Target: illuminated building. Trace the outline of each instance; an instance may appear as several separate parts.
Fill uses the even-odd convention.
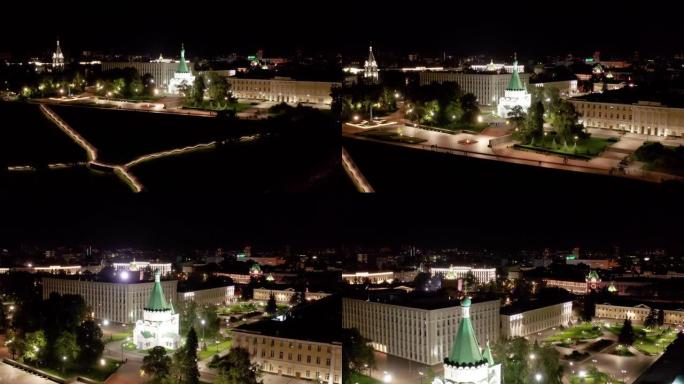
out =
[[[147,74],[151,75],[156,85],[160,90],[168,88],[170,82],[173,78],[178,66],[177,62],[160,57],[160,59],[154,60],[147,62],[102,62],[102,71],[106,71],[116,69],[132,68],[136,69],[141,76]]]
[[[474,268],[466,266],[451,266],[447,267],[434,267],[429,269],[432,276],[440,275],[446,278],[458,279],[467,277],[469,273],[472,273],[479,283],[487,283],[496,280],[496,268]]]
[[[452,348],[456,333],[456,326],[462,318],[463,313],[456,301],[426,302],[406,300],[393,301],[398,295],[396,291],[386,295],[380,292],[370,292],[366,298],[343,298],[342,304],[343,312],[342,324],[344,328],[357,328],[362,336],[371,340],[371,345],[375,350],[428,365],[434,365],[442,362]],[[475,336],[483,345],[487,340],[498,341],[500,332],[500,300],[490,300],[473,303],[469,307],[470,314],[476,330]]]
[[[54,70],[63,69],[64,67],[64,56],[61,49],[60,44],[58,39],[56,43],[56,48],[52,55],[52,66]]]
[[[533,301],[523,304],[515,304],[501,308],[501,338],[508,338],[526,336],[547,329],[554,327],[567,326],[571,320],[572,312],[572,301],[565,301],[551,304]]]
[[[158,270],[163,277],[172,272],[172,263],[158,263],[147,261],[138,261],[134,260],[130,262],[116,262],[112,263],[113,268],[117,271],[124,270],[133,271],[131,272],[141,271],[149,268],[149,269],[153,271]]]
[[[87,304],[91,309],[95,318],[100,319],[106,319],[112,322],[132,324],[143,317],[143,308],[153,289],[155,282],[138,282],[126,273],[119,276],[120,282],[110,282],[86,280],[80,280],[75,277],[42,277],[42,291],[44,300],[48,298],[51,292],[62,294],[73,294],[82,296]],[[161,281],[162,286],[166,295],[166,303],[172,303],[176,300],[177,280]]]
[[[497,113],[499,117],[506,118],[515,106],[521,106],[525,113],[531,105],[531,95],[527,90],[519,75],[517,61],[517,56],[514,60],[513,68],[513,72],[510,78],[510,80],[504,92],[504,96],[499,98],[497,109]]]
[[[369,46],[369,52],[368,59],[365,61],[364,66],[363,76],[365,81],[371,83],[377,83],[379,75],[377,62],[375,58],[372,50],[372,46]]]
[[[223,286],[203,289],[189,290],[185,290],[179,289],[177,296],[177,302],[180,303],[192,301],[193,302],[200,306],[217,305],[223,305],[234,302],[237,299],[234,294],[235,288],[232,284],[228,286]]]
[[[253,300],[260,301],[266,303],[269,299],[272,293],[275,298],[277,304],[288,304],[291,302],[292,298],[296,292],[293,288],[284,289],[284,290],[260,288],[255,288],[253,291]],[[306,291],[304,299],[308,301],[321,299],[330,295],[329,293],[321,292],[312,292]]]
[[[460,307],[461,311],[461,315],[457,331],[449,354],[444,360],[444,384],[501,384],[501,364],[495,364],[488,340],[484,349],[480,348],[474,328],[470,318],[471,299],[467,296],[462,302]]]
[[[650,312],[652,308],[664,311],[664,324],[684,325],[684,305],[680,304],[660,303],[652,303],[640,302],[633,300],[625,300],[611,299],[611,302],[599,303],[595,304],[595,317],[603,319],[613,319],[621,321],[628,319],[643,323]]]
[[[419,81],[420,85],[428,85],[434,82],[438,83],[451,82],[457,83],[463,93],[470,93],[474,95],[480,105],[486,105],[490,106],[496,104],[496,101],[505,96],[505,91],[511,78],[511,74],[490,72],[476,73],[472,73],[444,70],[427,70],[419,72]],[[529,82],[529,74],[523,73],[519,73],[518,75],[523,86],[527,86]]]
[[[137,321],[135,327],[133,334],[133,341],[138,349],[149,349],[158,346],[170,349],[176,349],[179,345],[180,338],[179,333],[179,314],[175,313],[172,303],[165,299],[160,279],[160,275],[159,271],[155,271],[155,281],[147,303],[143,310],[143,319]]]
[[[182,45],[181,50],[181,54],[179,62],[173,78],[169,80],[168,91],[171,94],[179,94],[179,87],[185,85],[192,86],[196,77],[193,75],[189,66],[185,59],[185,52],[184,45]]]
[[[247,78],[229,77],[225,80],[230,84],[230,88],[233,96],[239,99],[260,100],[266,101],[283,102],[290,104],[306,103],[324,106],[330,105],[332,100],[331,94],[333,88],[341,86],[341,84],[336,82],[316,81],[300,81],[285,77],[276,77],[272,79],[255,79]]]

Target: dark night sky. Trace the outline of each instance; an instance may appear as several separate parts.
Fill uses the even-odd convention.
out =
[[[635,49],[645,53],[667,53],[681,51],[684,26],[678,18],[681,14],[675,1],[655,0],[636,6],[624,1],[539,1],[535,0],[470,2],[452,1],[413,3],[381,0],[357,3],[334,1],[188,2],[145,2],[120,1],[99,3],[80,1],[40,3],[32,2],[12,2],[13,12],[2,12],[3,32],[0,36],[0,50],[38,52],[52,49],[56,35],[61,37],[65,50],[77,52],[84,49],[175,53],[181,42],[185,42],[190,55],[252,50],[264,46],[267,54],[286,54],[297,48],[363,55],[369,40],[380,50],[441,52],[444,48],[453,53],[484,53],[506,55],[516,50],[523,56],[542,54],[588,53],[599,50],[607,54],[632,53]]]

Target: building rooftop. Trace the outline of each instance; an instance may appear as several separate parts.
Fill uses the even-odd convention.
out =
[[[357,292],[347,296],[350,298],[367,301],[407,307],[426,310],[433,310],[461,306],[461,299],[453,298],[441,293],[435,292],[407,292],[402,289],[386,289],[384,290],[378,290]],[[478,295],[472,298],[473,303],[495,300],[495,297],[483,295]]]
[[[540,300],[531,300],[524,302],[516,302],[510,305],[505,306],[501,307],[500,314],[505,315],[511,315],[533,310],[566,302],[570,302],[573,300],[568,297],[558,297],[554,299]]]

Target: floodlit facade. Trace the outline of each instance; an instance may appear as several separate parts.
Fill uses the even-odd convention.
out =
[[[53,69],[63,69],[64,65],[64,56],[61,49],[59,40],[57,40],[56,43],[56,48],[52,55],[52,65]]]
[[[261,370],[268,373],[315,381],[317,380],[329,384],[340,384],[342,380],[342,344],[337,342],[322,342],[285,338],[262,334],[257,331],[234,328],[233,333],[233,347],[243,347],[249,351],[252,363],[259,364]]]
[[[491,106],[496,104],[499,99],[505,96],[505,92],[512,75],[505,73],[468,73],[453,71],[421,71],[419,74],[419,81],[420,85],[428,85],[434,82],[438,83],[451,82],[455,82],[459,85],[463,93],[471,93],[476,97],[479,104]],[[519,73],[520,81],[525,88],[529,83],[529,74],[523,73]]]
[[[135,328],[133,334],[133,341],[138,349],[147,349],[159,346],[171,349],[176,349],[179,345],[180,338],[179,333],[179,314],[175,313],[172,303],[167,303],[165,298],[160,280],[160,273],[156,270],[154,285],[147,304],[144,308],[143,313],[143,319],[136,322]]]
[[[185,52],[184,45],[182,45],[181,50],[181,54],[179,62],[176,70],[173,77],[169,82],[168,91],[171,94],[179,94],[180,92],[179,88],[184,85],[192,86],[196,77],[192,73],[188,64],[185,59]]]
[[[480,283],[487,283],[496,280],[496,268],[474,268],[466,266],[451,266],[449,267],[436,267],[430,268],[431,275],[440,275],[445,278],[453,279],[464,278],[471,272]]]
[[[501,364],[495,364],[488,340],[485,344],[485,348],[481,349],[472,323],[470,319],[470,312],[471,300],[467,296],[462,302],[460,307],[461,311],[461,318],[459,322],[458,329],[450,353],[444,360],[444,383],[449,384],[501,384]]]
[[[137,70],[140,75],[150,74],[153,78],[158,89],[163,90],[168,89],[171,79],[173,79],[178,66],[178,62],[168,61],[163,61],[155,60],[148,62],[102,62],[102,70],[105,71],[116,69],[133,68]],[[186,63],[190,66],[190,61]]]
[[[47,299],[52,291],[61,294],[74,294],[81,295],[92,312],[94,317],[98,319],[106,319],[113,322],[131,324],[143,318],[143,308],[146,304],[155,284],[151,282],[130,283],[124,282],[118,283],[102,282],[67,278],[47,277],[42,279],[43,298]],[[174,303],[176,296],[177,280],[161,281],[167,303]]]
[[[682,136],[684,132],[684,108],[670,107],[657,102],[645,101],[639,101],[634,104],[601,102],[580,98],[571,98],[570,101],[581,116],[580,122],[587,127],[602,128],[626,132],[649,135],[664,136]]]
[[[531,95],[527,90],[520,77],[518,72],[517,57],[514,61],[513,70],[509,83],[504,92],[504,96],[499,98],[497,109],[498,117],[507,118],[512,110],[516,107],[520,106],[525,113],[531,105]]]
[[[572,316],[572,301],[568,301],[551,305],[522,309],[518,310],[513,307],[509,308],[503,307],[501,313],[501,337],[505,338],[522,337],[554,327],[567,326],[571,320]]]
[[[253,300],[265,302],[269,300],[271,294],[273,294],[277,304],[288,304],[291,302],[292,298],[296,292],[294,289],[274,290],[272,289],[258,288],[253,290]],[[321,292],[310,292],[306,291],[305,294],[305,300],[311,301],[312,300],[317,300],[321,299],[330,295],[329,293]]]
[[[138,261],[134,260],[130,262],[118,262],[112,263],[112,267],[117,271],[125,270],[134,272],[142,270],[149,268],[154,271],[159,271],[163,277],[172,272],[172,263],[158,263],[147,261]]]
[[[650,312],[652,307],[645,304],[638,304],[633,306],[623,305],[617,305],[609,303],[597,304],[595,306],[595,317],[600,318],[613,319],[620,320],[629,319],[634,321],[643,322]],[[672,309],[664,309],[664,322],[667,324],[680,325],[684,324],[684,305],[682,308]],[[654,307],[658,309],[656,305]]]
[[[234,293],[235,289],[234,285],[226,286],[189,291],[177,292],[177,303],[189,302],[191,301],[198,305],[202,306],[223,305],[234,302],[237,299]]]
[[[392,282],[394,279],[394,273],[391,271],[368,272],[364,272],[342,273],[342,279],[347,282],[351,284],[359,284],[369,282],[372,284],[378,284],[386,282]]]
[[[457,327],[462,317],[461,307],[457,306],[429,309],[347,298],[343,298],[343,328],[357,328],[362,335],[371,340],[373,349],[427,365],[440,364],[452,348]],[[472,304],[469,308],[470,318],[476,330],[475,337],[483,344],[488,340],[494,341],[498,340],[500,332],[499,318],[500,300],[491,300]]]
[[[228,77],[227,81],[230,85],[233,96],[239,99],[259,100],[277,102],[283,102],[294,105],[300,103],[304,103],[329,106],[332,101],[331,95],[333,87],[338,87],[342,84],[335,82],[313,81],[299,81],[284,77],[276,77],[272,79],[254,79],[246,78]]]

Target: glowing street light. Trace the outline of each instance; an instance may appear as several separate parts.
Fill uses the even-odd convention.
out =
[[[101,358],[100,360],[100,364],[101,366],[105,366],[106,362],[105,359]]]
[[[392,381],[392,375],[389,373],[385,371],[383,374],[383,380],[382,378],[383,383],[391,383]]]
[[[359,121],[360,117],[359,115],[354,115],[353,118],[354,121],[357,122]]]
[[[103,325],[106,326],[110,325],[109,324],[109,320],[108,319],[104,319],[103,321]]]
[[[120,275],[120,279],[125,281],[128,280],[129,276],[129,275],[128,271],[122,271]]]
[[[542,378],[542,374],[540,373],[536,373],[534,376],[536,382],[541,382]]]
[[[586,377],[586,372],[585,370],[581,370],[578,372],[578,376],[581,378],[582,378]]]
[[[529,356],[530,360],[535,360],[536,356],[535,354],[531,353]]]
[[[482,123],[483,122],[483,118],[482,115],[478,115],[477,120],[478,123]]]

